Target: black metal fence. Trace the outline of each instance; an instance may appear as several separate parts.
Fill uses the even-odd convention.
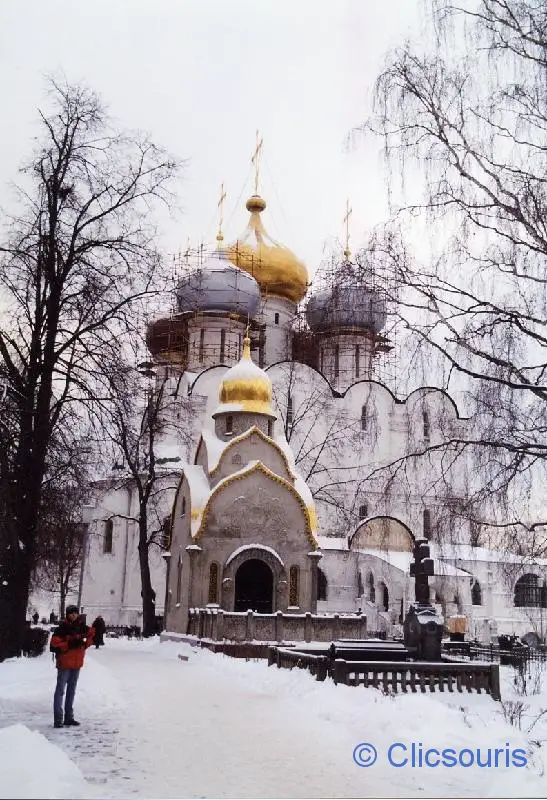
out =
[[[126,637],[127,638],[142,639],[142,629],[138,626],[106,626],[105,635],[114,638]]]
[[[443,644],[443,653],[454,656],[467,661],[474,661],[478,660],[505,665],[518,666],[529,661],[547,662],[547,648],[543,647],[534,649],[522,646],[504,649],[495,644],[485,645],[469,642],[451,642]]]
[[[472,692],[490,694],[494,700],[501,700],[500,689],[499,665],[492,663],[476,663],[447,660],[436,662],[351,661],[343,659],[332,659],[324,655],[316,655],[287,648],[271,647],[268,656],[268,666],[276,664],[278,668],[295,668],[306,669],[320,681],[324,681],[328,676],[337,684],[378,688],[386,693],[447,692],[453,693]]]

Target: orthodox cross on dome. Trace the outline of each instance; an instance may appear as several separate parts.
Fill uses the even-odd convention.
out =
[[[258,130],[257,129],[256,136],[256,144],[254,153],[251,160],[255,170],[254,194],[257,195],[258,193],[258,189],[260,166],[260,158],[263,144],[263,140]]]
[[[222,182],[220,190],[220,197],[217,206],[219,210],[219,223],[218,232],[216,238],[217,242],[220,244],[223,240],[222,228],[223,224],[223,212],[224,202],[226,198],[226,193],[224,188],[224,184]]]
[[[346,259],[349,259],[351,252],[349,248],[350,235],[349,232],[349,220],[352,213],[352,209],[349,204],[349,199],[347,199],[346,206],[346,213],[344,217],[345,229],[345,244],[344,255]]]
[[[189,266],[190,262],[190,257],[191,247],[190,238],[188,235],[187,240],[187,246],[184,256],[185,254],[185,262],[186,266]]]

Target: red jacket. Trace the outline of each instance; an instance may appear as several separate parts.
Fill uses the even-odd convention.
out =
[[[94,633],[94,629],[87,626],[79,616],[72,624],[67,618],[57,627],[53,633],[50,644],[50,649],[56,653],[56,665],[58,669],[79,669],[83,666],[86,649],[93,644]]]

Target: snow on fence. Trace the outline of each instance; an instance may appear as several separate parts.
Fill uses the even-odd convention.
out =
[[[272,614],[262,614],[251,611],[243,612],[227,612],[217,608],[194,608],[189,610],[188,634],[213,641],[226,640],[236,642],[260,641],[265,642],[328,642],[341,639],[363,639],[367,636],[366,617],[358,614],[345,616],[336,614],[331,615],[297,614],[290,614],[279,611]]]
[[[306,668],[319,682],[331,676],[335,684],[341,683],[346,685],[371,687],[380,689],[386,693],[431,692],[473,692],[490,694],[494,700],[501,700],[500,690],[499,665],[490,663],[445,661],[441,662],[413,662],[347,661],[343,659],[330,660],[328,656],[311,654],[282,648],[271,647],[268,656],[268,665],[276,664],[280,668]]]

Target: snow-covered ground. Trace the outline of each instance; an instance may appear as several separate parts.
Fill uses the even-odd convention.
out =
[[[528,735],[525,731],[542,708],[547,708],[547,674],[541,693],[518,699],[511,694],[511,669],[503,670],[503,700],[524,701],[528,706],[520,730],[504,721],[502,706],[486,696],[440,694],[384,696],[377,690],[318,683],[303,671],[278,670],[263,663],[238,661],[173,642],[109,640],[103,650],[90,650],[78,686],[75,709],[81,728],[56,729],[52,728],[52,697],[56,673],[49,652],[40,658],[13,660],[0,664],[0,798],[173,798],[234,797],[253,798],[370,797],[491,797],[546,796],[547,715],[539,720]],[[489,747],[501,749],[500,767],[481,768],[477,766],[397,767],[388,764],[388,746],[394,743],[422,743],[422,749],[466,748],[486,754]],[[352,756],[358,743],[371,743],[378,749],[378,762],[367,768],[358,766]],[[523,747],[528,763],[526,767],[505,766],[505,752]]]

